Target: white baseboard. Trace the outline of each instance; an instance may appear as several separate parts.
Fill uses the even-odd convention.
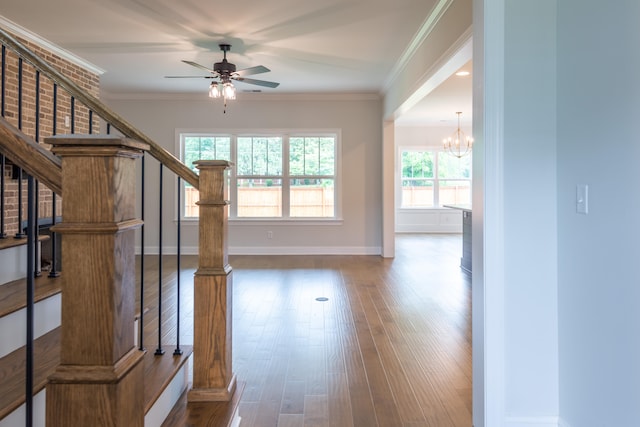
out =
[[[555,416],[546,416],[542,417],[505,417],[505,426],[508,427],[560,427],[560,421],[559,417]]]
[[[229,247],[229,255],[381,255],[381,247],[289,247],[281,246],[277,247]]]
[[[381,247],[377,246],[371,247],[301,247],[276,246],[252,247],[229,246],[229,255],[381,255]],[[183,247],[181,251],[181,255],[198,255],[198,247]],[[166,247],[162,249],[164,255],[176,255],[177,252],[176,247]],[[145,247],[145,255],[157,255],[159,252],[157,247]],[[140,255],[140,247],[135,247],[136,254]]]
[[[450,233],[461,234],[463,230],[461,225],[451,225],[445,226],[441,225],[419,224],[397,224],[395,231],[397,233],[432,233],[436,234],[441,233]]]

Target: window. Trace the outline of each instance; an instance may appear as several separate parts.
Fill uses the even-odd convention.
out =
[[[236,175],[236,217],[282,217],[283,150],[283,137],[252,136],[248,137],[237,137]]]
[[[400,156],[401,184],[401,208],[429,208],[455,204],[471,204],[471,156],[466,156],[459,159],[445,152],[432,150],[427,151],[403,149]]]
[[[197,160],[202,159],[231,160],[231,136],[210,136],[188,135],[181,135],[181,157],[186,165],[196,173],[199,172],[193,163]],[[183,182],[183,213],[184,217],[198,217],[199,213],[198,207],[196,203],[199,199],[199,192],[188,183]]]
[[[229,185],[231,202],[230,218],[271,218],[292,219],[315,218],[338,218],[336,197],[338,138],[336,133],[318,133],[246,134],[213,135],[184,133],[180,135],[180,156],[194,171],[198,172],[192,164],[195,160],[204,159],[231,160],[235,165],[230,175]],[[198,192],[185,182],[184,217],[198,217]]]
[[[299,136],[290,138],[289,153],[290,217],[333,217],[335,208],[334,198],[335,178],[335,137],[306,137]]]

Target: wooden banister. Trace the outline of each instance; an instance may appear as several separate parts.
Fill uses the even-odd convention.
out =
[[[135,230],[143,224],[135,216],[135,159],[141,156],[148,145],[120,137],[97,135],[74,135],[47,138],[54,152],[62,158],[63,182],[67,192],[63,200],[63,221],[51,229],[63,234],[62,247],[63,270],[67,276],[63,290],[60,363],[47,386],[46,399],[46,425],[52,427],[81,426],[121,426],[144,427],[144,375],[143,353],[135,347],[134,331],[136,278],[134,258]]]
[[[58,195],[62,195],[62,181],[61,160],[44,147],[25,135],[9,123],[4,118],[0,117],[0,150],[8,159],[44,184]]]
[[[216,401],[230,401],[236,391],[236,377],[232,369],[232,269],[228,263],[227,237],[228,221],[228,203],[225,199],[226,172],[231,166],[231,162],[220,160],[201,160],[196,162],[196,167],[200,170],[201,184],[199,207],[200,211],[199,232],[199,264],[194,279],[194,341],[193,388],[189,391],[188,398],[189,402]]]
[[[17,53],[24,59],[66,91],[117,129],[126,137],[149,144],[149,154],[155,158],[195,188],[199,189],[199,178],[195,173],[173,155],[101,102],[101,101],[85,91],[69,78],[32,52],[15,38],[0,28],[0,40]]]

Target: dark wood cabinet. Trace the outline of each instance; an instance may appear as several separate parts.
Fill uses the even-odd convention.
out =
[[[461,268],[470,273],[472,270],[472,212],[468,210],[463,210],[462,214],[463,220],[463,244],[461,262]]]
[[[460,210],[462,211],[463,238],[462,245],[462,255],[460,265],[462,269],[469,273],[472,273],[472,211],[470,205],[444,205],[444,207]]]

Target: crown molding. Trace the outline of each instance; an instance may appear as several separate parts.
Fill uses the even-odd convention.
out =
[[[60,47],[38,35],[28,30],[0,15],[0,27],[18,37],[28,41],[61,58],[88,71],[97,75],[102,75],[106,71],[67,50]]]
[[[416,52],[419,47],[427,38],[436,26],[439,21],[453,3],[453,0],[439,0],[416,33],[386,79],[383,85],[383,92],[387,92],[394,81],[406,67],[409,62]]]
[[[238,93],[236,100],[228,102],[257,101],[314,101],[318,102],[323,101],[379,101],[383,97],[377,92],[338,92],[334,93],[280,93],[276,94],[266,93]],[[165,92],[159,93],[129,93],[101,91],[101,99],[108,100],[133,101],[158,100],[183,101],[211,101],[206,92],[198,93],[169,93]]]

